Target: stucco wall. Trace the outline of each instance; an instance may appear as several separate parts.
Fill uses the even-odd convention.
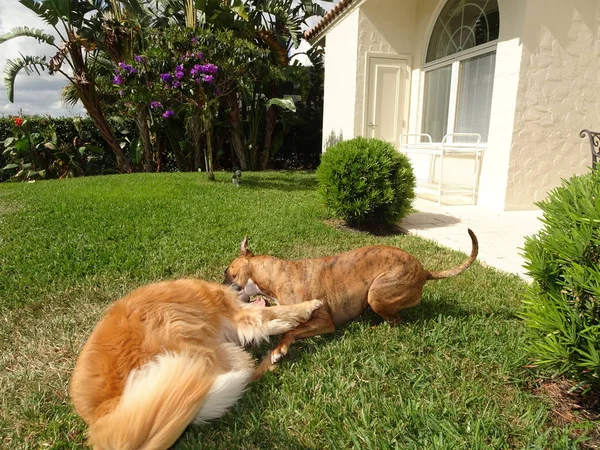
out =
[[[358,28],[359,10],[355,9],[335,26],[326,36],[325,65],[324,94],[323,143],[323,150],[337,139],[347,140],[354,137],[355,101],[357,65]]]
[[[523,51],[520,72],[514,129],[509,165],[505,207],[509,209],[527,209],[533,207],[533,202],[543,199],[549,190],[560,184],[561,177],[568,177],[575,173],[585,173],[591,163],[588,141],[579,137],[580,130],[584,128],[600,129],[600,2],[589,0],[554,1],[550,0],[528,0],[521,40]]]
[[[526,3],[521,0],[499,0],[498,4],[500,15],[500,31],[496,53],[494,88],[492,99],[488,147],[485,152],[483,159],[478,196],[478,205],[497,210],[504,210],[511,148],[515,127],[515,114],[518,98],[518,90],[521,65],[522,46],[520,37],[523,29]]]

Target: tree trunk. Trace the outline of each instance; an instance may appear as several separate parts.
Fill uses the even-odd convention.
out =
[[[266,170],[268,165],[271,149],[273,135],[275,130],[276,120],[277,118],[276,113],[277,113],[275,105],[271,105],[267,110],[266,119],[266,125],[264,145],[263,150],[260,157],[260,170]]]
[[[77,36],[69,30],[68,35],[68,51],[75,69],[73,76],[76,81],[75,86],[84,107],[95,124],[103,137],[114,153],[119,171],[122,173],[127,173],[132,172],[132,167],[130,161],[126,158],[112,129],[105,116],[97,97],[95,82],[93,76],[86,71],[86,63],[82,51],[82,47]]]
[[[158,134],[154,132],[154,136],[157,152],[156,158],[157,160],[156,171],[161,173],[162,169],[162,161],[163,143]]]
[[[101,108],[96,99],[95,90],[95,86],[91,83],[86,85],[78,84],[76,85],[79,95],[81,101],[88,114],[109,146],[112,150],[115,156],[118,168],[121,173],[128,173],[132,172],[132,166],[129,160],[124,154],[116,137]]]
[[[164,128],[165,135],[169,146],[173,152],[175,157],[176,163],[177,168],[179,172],[186,172],[190,170],[190,168],[187,159],[181,150],[178,141],[174,138],[172,134],[168,128]]]
[[[238,100],[237,93],[233,92],[226,96],[226,102],[228,109],[227,117],[230,131],[231,144],[239,161],[241,170],[248,170],[249,168],[248,160],[244,143],[239,101]]]
[[[204,126],[206,137],[206,144],[207,166],[206,170],[207,172],[207,176],[209,180],[214,181],[215,177],[213,169],[213,159],[212,136],[212,121],[208,118],[204,118]]]
[[[135,120],[140,136],[143,151],[144,171],[147,172],[154,172],[154,163],[152,155],[152,146],[150,136],[150,132],[148,124],[148,113],[146,107],[143,105],[138,105],[136,112]]]

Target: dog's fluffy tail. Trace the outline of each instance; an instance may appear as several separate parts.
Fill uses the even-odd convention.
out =
[[[192,421],[199,422],[218,417],[240,397],[250,377],[250,371],[232,372],[217,376],[210,373],[211,368],[205,359],[182,354],[163,354],[142,368],[131,373],[117,407],[113,411],[97,420],[90,428],[89,441],[95,449],[110,450],[158,450],[170,448]]]
[[[461,265],[451,269],[445,271],[435,272],[429,272],[427,280],[434,280],[447,278],[455,276],[467,270],[476,259],[478,254],[478,241],[475,235],[469,228],[468,232],[471,238],[472,244],[472,248],[471,253],[467,260]]]

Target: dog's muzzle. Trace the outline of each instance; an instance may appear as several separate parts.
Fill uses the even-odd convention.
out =
[[[225,279],[223,283],[222,284],[230,287],[236,291],[237,291],[239,299],[247,304],[250,300],[250,296],[246,293],[244,292],[243,288],[235,283],[232,282]]]

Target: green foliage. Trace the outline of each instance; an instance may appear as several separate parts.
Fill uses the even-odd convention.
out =
[[[116,172],[117,168],[112,153],[105,151],[106,144],[92,121],[88,118],[55,118],[39,116],[21,116],[24,122],[20,128],[15,126],[15,117],[0,117],[0,181],[54,178],[103,174]],[[119,118],[120,132],[118,136],[125,146],[128,136],[133,135],[133,123]]]
[[[527,238],[524,249],[525,265],[534,281],[524,296],[524,309],[521,315],[531,334],[530,352],[536,364],[547,367],[557,374],[565,374],[597,387],[600,383],[600,172],[573,177],[551,192],[546,200],[537,204],[543,211],[544,228],[536,235]]]
[[[71,141],[59,140],[54,124],[50,121],[34,130],[28,120],[20,118],[15,119],[12,131],[13,135],[5,139],[3,143],[4,148],[3,155],[9,163],[0,169],[0,170],[7,173],[10,178],[17,181],[25,181],[50,178],[66,178],[83,175],[94,171],[94,167],[101,163],[105,153],[104,149],[89,142],[84,142],[78,135]],[[80,119],[76,118],[73,123],[77,130],[81,130]]]
[[[381,140],[359,137],[354,139],[341,142],[327,150],[323,155],[317,173],[321,193],[326,205],[340,218],[344,218],[350,225],[391,224],[406,216],[409,212],[414,195],[415,178],[408,158],[395,150],[391,144]]]
[[[27,75],[29,75],[35,72],[39,75],[48,67],[45,56],[42,57],[38,56],[22,56],[13,60],[9,59],[6,60],[5,75],[4,81],[7,95],[10,102],[14,102],[14,97],[15,81],[16,77],[21,70],[24,70]]]

